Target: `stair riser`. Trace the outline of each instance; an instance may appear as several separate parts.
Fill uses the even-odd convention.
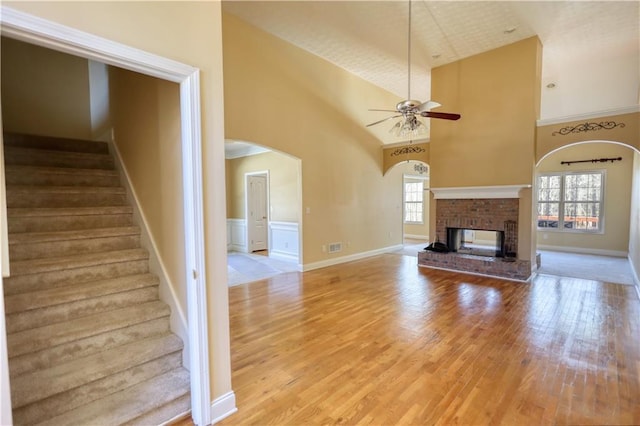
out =
[[[168,355],[134,367],[128,370],[123,371],[61,393],[53,395],[43,400],[28,405],[20,404],[24,401],[18,394],[14,397],[12,388],[13,419],[15,424],[33,424],[38,423],[72,409],[109,395],[153,377],[179,367],[182,362],[181,352],[176,352]],[[29,400],[27,394],[25,400]]]
[[[140,235],[123,236],[59,241],[51,241],[36,243],[31,243],[11,244],[10,240],[9,252],[10,258],[13,261],[73,255],[117,250],[132,249],[140,246]]]
[[[122,329],[118,329],[80,339],[39,351],[27,353],[23,355],[10,358],[9,368],[11,378],[30,372],[47,368],[100,352],[121,345],[148,338],[160,336],[169,332],[169,322],[166,316],[140,323]]]
[[[63,270],[54,271],[38,274],[20,275],[12,276],[4,280],[5,295],[10,295],[27,292],[43,290],[96,280],[105,279],[148,272],[148,259],[108,264]]]
[[[25,149],[5,146],[5,163],[9,165],[16,165],[46,167],[61,167],[81,169],[97,169],[110,170],[114,169],[114,162],[113,158],[106,154],[96,154],[74,153],[47,151],[40,152],[32,149]]]
[[[108,145],[104,142],[90,141],[50,137],[46,136],[26,135],[9,133],[5,133],[3,139],[5,146],[12,146],[26,148],[36,148],[48,150],[53,150],[92,153],[108,154]]]
[[[12,172],[6,172],[6,184],[11,185],[55,186],[85,186],[108,187],[120,187],[120,178],[116,175],[106,175],[84,174],[80,173],[76,174],[47,172],[32,172],[28,173]]]
[[[8,220],[8,225],[9,233],[28,232],[38,232],[61,231],[79,230],[105,228],[124,226],[131,226],[133,223],[132,214],[113,214],[111,215],[88,215],[66,216],[35,216],[13,217]]]
[[[158,287],[145,288],[88,299],[45,308],[12,314],[6,316],[6,325],[8,334],[82,317],[88,315],[109,311],[151,301],[158,300]]]
[[[87,207],[120,206],[127,205],[126,195],[122,193],[80,193],[48,192],[40,191],[35,193],[26,191],[16,191],[7,188],[7,208],[22,208]]]

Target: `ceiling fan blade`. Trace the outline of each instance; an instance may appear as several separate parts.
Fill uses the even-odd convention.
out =
[[[394,115],[396,116],[391,116],[384,119],[380,120],[377,121],[366,125],[366,127],[369,127],[383,122],[394,118],[402,117],[402,115]]]
[[[418,111],[423,112],[423,111],[427,111],[434,108],[440,107],[442,105],[437,102],[429,100],[425,102],[418,106]]]
[[[450,113],[438,112],[424,111],[419,114],[423,117],[443,119],[450,120],[457,120],[461,118],[461,114]]]
[[[395,110],[378,109],[370,109],[367,111],[371,111],[388,112],[396,113],[399,111]]]

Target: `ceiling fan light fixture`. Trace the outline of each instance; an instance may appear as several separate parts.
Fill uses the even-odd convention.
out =
[[[388,131],[398,137],[415,137],[420,136],[426,134],[427,130],[427,126],[422,122],[414,115],[409,115],[398,122]]]

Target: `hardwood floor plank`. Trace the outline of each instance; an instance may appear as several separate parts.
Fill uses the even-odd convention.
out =
[[[233,383],[239,412],[221,421],[220,425],[261,424],[474,424],[640,424],[640,302],[632,287],[587,280],[539,275],[528,284],[417,267],[415,258],[389,254],[303,273],[291,273],[252,283],[229,288]]]

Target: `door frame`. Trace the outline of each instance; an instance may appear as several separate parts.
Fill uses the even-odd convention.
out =
[[[204,250],[204,231],[202,155],[199,69],[185,64],[28,14],[2,5],[0,15],[2,35],[32,44],[174,82],[180,85],[181,140],[184,196],[183,201],[185,236],[185,247],[190,373],[192,419],[197,426],[211,424],[211,399],[208,340],[205,261]],[[11,393],[2,391],[2,408]],[[6,218],[6,212],[0,212]],[[3,365],[7,360],[0,360]],[[0,321],[4,324],[4,316]]]
[[[270,189],[270,179],[269,170],[262,170],[264,171],[246,172],[244,175],[244,191],[245,195],[244,200],[245,204],[245,208],[246,238],[247,253],[252,253],[250,241],[249,208],[249,198],[248,181],[250,176],[265,176],[266,180],[265,197],[266,201],[267,219],[266,229],[267,233],[267,250],[271,250],[271,242],[269,226],[271,216]]]

